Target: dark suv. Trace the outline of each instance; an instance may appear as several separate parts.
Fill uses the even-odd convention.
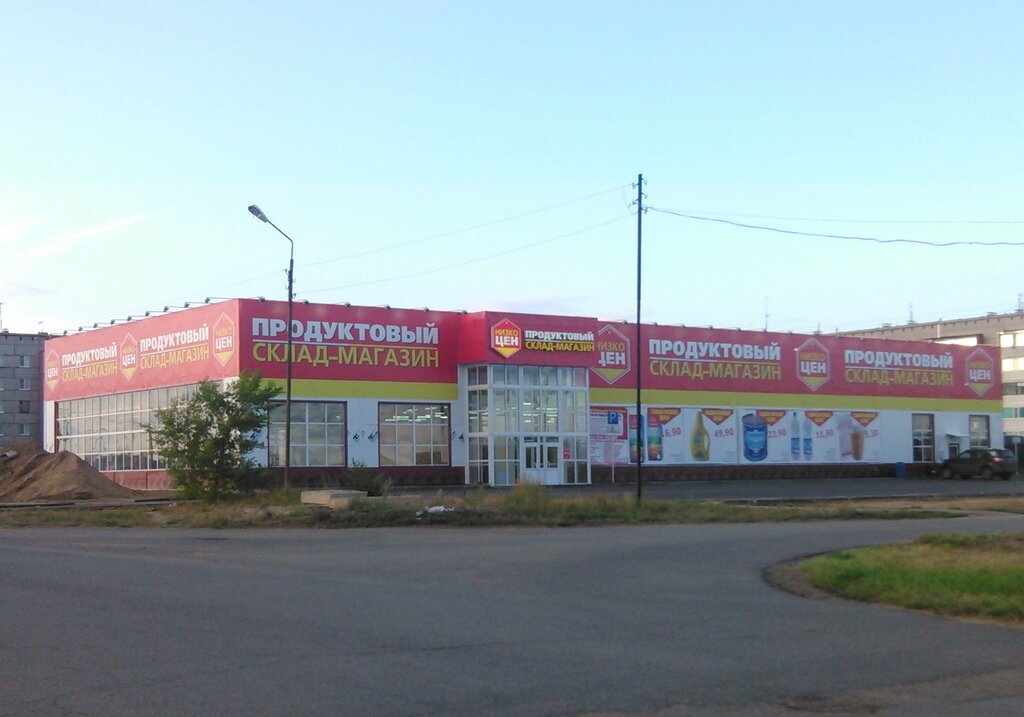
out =
[[[1011,451],[1006,449],[982,448],[974,448],[963,452],[956,457],[944,462],[941,467],[941,477],[948,479],[955,476],[966,478],[977,476],[987,480],[996,475],[1005,480],[1010,479],[1017,471],[1017,463],[1015,454]]]

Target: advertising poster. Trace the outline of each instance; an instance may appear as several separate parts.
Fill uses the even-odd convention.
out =
[[[629,420],[627,408],[620,406],[591,406],[589,415],[590,459],[591,464],[604,466],[625,465],[630,462],[627,440],[627,427]]]
[[[736,441],[735,410],[722,408],[664,407],[648,408],[647,451],[647,461],[654,464],[661,463],[673,465],[688,464],[736,462]]]
[[[834,462],[838,461],[837,450],[837,442],[838,436],[836,428],[835,412],[826,410],[809,410],[795,413],[795,420],[791,420],[790,434],[791,438],[791,446],[795,443],[799,443],[801,450],[800,459],[810,462]]]
[[[855,461],[878,462],[882,461],[882,439],[879,428],[878,412],[861,411],[839,412],[837,422],[837,434],[839,449],[839,460],[844,461]]]
[[[736,410],[722,408],[684,409],[683,435],[686,445],[685,458],[687,463],[735,463],[737,454]]]
[[[750,409],[740,409],[739,427],[740,435],[739,445],[741,453],[740,457],[742,463],[775,463],[792,462],[795,450],[804,448],[799,438],[793,435],[792,425],[799,420],[796,412],[779,409]]]

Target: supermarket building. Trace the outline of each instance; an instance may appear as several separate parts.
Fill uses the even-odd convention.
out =
[[[883,474],[901,464],[911,470],[929,466],[971,446],[1003,445],[999,348],[940,345],[924,342],[642,324],[638,353],[636,325],[579,317],[295,303],[292,326],[292,472],[315,483],[358,463],[383,470],[398,484],[581,484],[631,478],[638,457],[650,479]],[[283,399],[288,354],[287,303],[237,298],[48,340],[44,350],[43,448],[72,451],[121,484],[137,489],[161,489],[171,485],[161,458],[152,448],[146,429],[156,410],[189,393],[202,380],[231,381],[244,371],[257,372],[283,389],[255,458],[260,465],[283,466],[286,417]],[[635,417],[637,372],[642,386],[642,417]]]

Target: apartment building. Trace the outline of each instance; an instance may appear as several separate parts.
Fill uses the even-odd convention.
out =
[[[42,354],[47,334],[30,334],[14,333],[0,330],[0,447],[22,442],[42,443]]]

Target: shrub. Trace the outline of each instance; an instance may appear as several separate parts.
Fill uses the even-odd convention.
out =
[[[355,462],[352,467],[346,469],[341,480],[341,486],[354,490],[366,492],[368,497],[388,496],[392,488],[392,483],[389,477],[382,472],[375,472],[360,462]]]

